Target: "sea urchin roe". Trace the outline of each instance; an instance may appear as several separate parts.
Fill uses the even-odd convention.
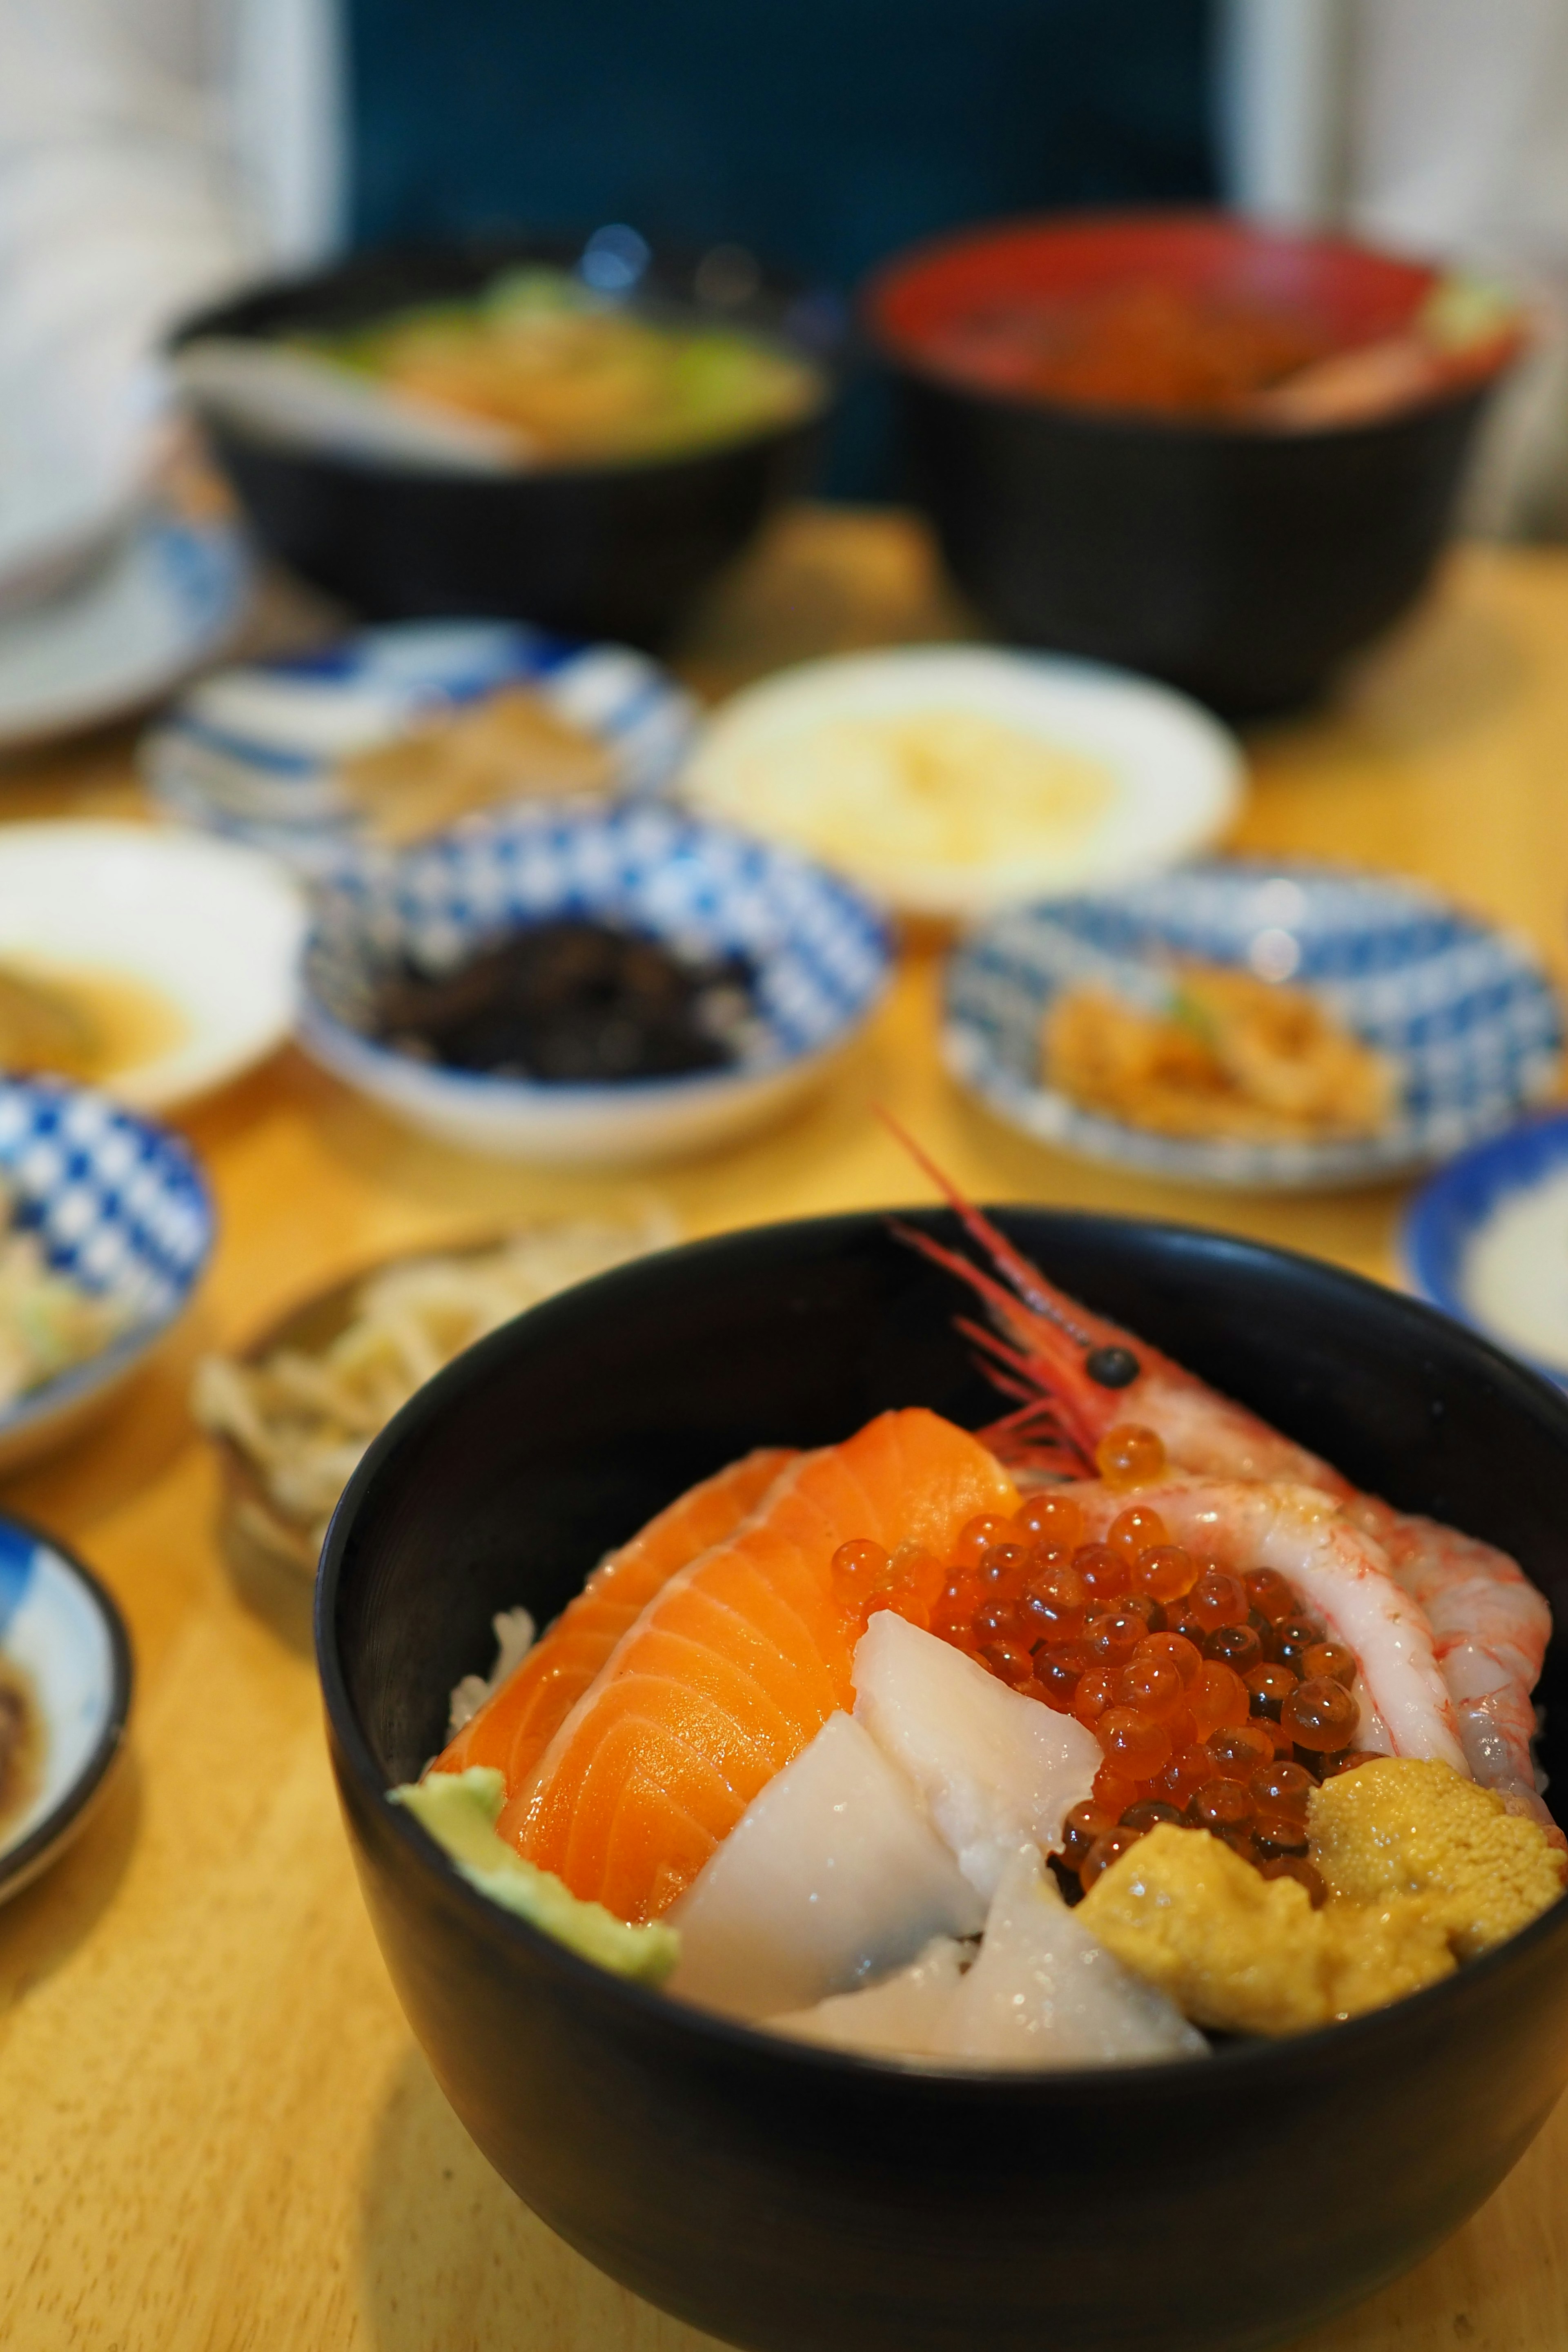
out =
[[[1381,1757],[1314,1790],[1309,1804],[1312,1858],[1336,1899],[1373,1906],[1396,1896],[1418,1897],[1443,1927],[1458,1958],[1470,1958],[1519,1931],[1562,1894],[1568,1858],[1549,1843],[1537,1822],[1508,1812],[1501,1796],[1463,1778],[1445,1762]]]
[[[1111,1840],[1099,1842],[1104,1857],[1079,1912],[1084,1923],[1124,1964],[1165,1992],[1195,2023],[1218,2030],[1277,2036],[1302,2031],[1388,2002],[1452,1972],[1456,1963],[1444,1935],[1414,1899],[1390,1898],[1377,1909],[1348,1905],[1313,1909],[1310,1892],[1292,1872],[1266,1876],[1220,1840],[1161,1824],[1142,1836],[1133,1849],[1110,1852]]]

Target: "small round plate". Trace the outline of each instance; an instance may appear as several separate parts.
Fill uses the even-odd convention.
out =
[[[104,562],[69,593],[0,621],[0,749],[9,750],[110,720],[152,701],[177,683],[229,636],[240,618],[250,591],[251,568],[243,540],[226,517],[191,518],[161,502],[141,512]]]
[[[1521,1358],[1561,1386],[1568,1386],[1568,1112],[1554,1109],[1461,1153],[1429,1181],[1407,1205],[1401,1229],[1401,1256],[1410,1286],[1433,1304]]]
[[[52,1538],[15,1517],[0,1516],[0,1658],[22,1669],[42,1719],[42,1751],[37,1785],[20,1811],[0,1819],[0,1902],[16,1894],[53,1861],[83,1827],[123,1741],[132,1696],[132,1664],[129,1639],[119,1609],[95,1576]]]
[[[23,968],[73,970],[142,983],[168,1006],[179,1030],[169,1042],[102,1081],[106,1090],[142,1109],[165,1109],[207,1093],[271,1053],[287,1036],[294,1020],[297,961],[305,927],[304,903],[287,872],[253,850],[155,826],[71,820],[0,827],[0,967],[14,957]]]
[[[879,913],[849,886],[818,866],[653,798],[615,803],[521,806],[464,825],[380,864],[369,862],[320,894],[304,961],[300,1043],[322,1066],[417,1128],[470,1150],[549,1163],[615,1166],[697,1150],[758,1127],[817,1081],[870,1015],[887,986],[892,950]],[[754,1040],[735,1064],[687,1076],[587,1084],[536,1082],[432,1066],[385,1045],[367,1032],[374,971],[406,952],[436,970],[506,930],[566,914],[601,918],[715,955],[744,954],[756,971]]]
[[[174,1326],[191,1300],[211,1252],[216,1219],[204,1180],[188,1148],[179,1138],[93,1091],[51,1079],[0,1076],[0,1177],[15,1197],[19,1223],[37,1229],[47,1261],[92,1290],[118,1293],[132,1309],[128,1327],[106,1348],[0,1408],[0,1473],[56,1448],[96,1415]]]
[[[615,757],[616,790],[634,793],[661,789],[686,756],[697,724],[697,705],[655,661],[627,646],[580,644],[512,623],[420,621],[368,629],[316,653],[222,671],[200,682],[143,742],[142,763],[151,787],[165,807],[186,821],[268,850],[305,874],[317,877],[341,864],[363,837],[363,820],[334,780],[334,763],[353,753],[393,743],[411,729],[510,685],[533,688],[563,719],[606,743]]]
[[[976,919],[996,907],[1157,870],[1215,843],[1238,809],[1246,763],[1237,740],[1193,700],[1152,681],[1094,663],[971,646],[944,646],[839,656],[803,665],[740,692],[712,718],[679,789],[707,815],[778,839],[841,870],[906,916],[944,921]],[[955,719],[985,722],[1091,763],[1104,774],[1104,797],[1090,814],[1030,840],[1014,800],[999,803],[1005,846],[968,860],[936,854],[924,787],[911,779],[907,794],[914,833],[899,847],[889,839],[880,799],[859,825],[852,852],[836,848],[846,795],[851,805],[861,777],[835,771],[831,798],[825,803],[820,773],[824,730],[872,722],[919,720],[923,714],[945,724]]]
[[[1555,1085],[1563,1044],[1562,1009],[1532,948],[1414,884],[1319,866],[1237,860],[1179,870],[1139,883],[999,915],[959,944],[947,967],[942,1047],[948,1071],[1001,1118],[1039,1140],[1097,1160],[1203,1185],[1310,1190],[1351,1185],[1422,1168],[1509,1124]],[[1137,1003],[1177,960],[1233,966],[1310,987],[1349,1028],[1395,1060],[1404,1077],[1402,1109],[1388,1129],[1370,1138],[1279,1143],[1168,1137],[1087,1109],[1041,1082],[1042,1021],[1053,998],[1065,988],[1094,982]]]

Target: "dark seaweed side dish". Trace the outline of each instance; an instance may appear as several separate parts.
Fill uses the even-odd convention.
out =
[[[461,1070],[546,1083],[600,1083],[677,1076],[725,1067],[741,1058],[754,1021],[756,973],[749,960],[738,954],[718,959],[683,952],[656,937],[595,919],[566,917],[540,923],[484,944],[468,961],[434,973],[405,960],[382,975],[374,992],[373,1031],[385,1044],[416,1058]]]

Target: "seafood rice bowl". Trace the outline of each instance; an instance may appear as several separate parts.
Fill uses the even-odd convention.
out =
[[[1487,2193],[1546,2111],[1564,2066],[1564,1840],[1543,1795],[1534,1699],[1568,1554],[1531,1481],[1568,1451],[1568,1411],[1468,1335],[1347,1276],[1179,1230],[1013,1213],[1003,1229],[954,1198],[949,1219],[846,1219],[732,1238],[587,1286],[486,1344],[399,1417],[358,1473],[327,1545],[319,1630],[341,1786],[377,1927],[410,2014],[465,2122],[531,2204],[621,2278],[700,2325],[747,2345],[1037,2343],[1046,2275],[1055,2344],[1262,2345],[1323,2315],[1414,2259]],[[533,1414],[526,1465],[489,1456],[485,1434]],[[596,1349],[602,1412],[591,1425],[584,1384]]]

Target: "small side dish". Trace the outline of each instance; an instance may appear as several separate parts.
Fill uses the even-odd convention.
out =
[[[41,1071],[96,1084],[143,1109],[172,1107],[214,1090],[277,1048],[287,1036],[294,1011],[294,967],[304,927],[304,908],[289,876],[253,851],[158,826],[93,820],[11,824],[0,831],[0,1065],[18,1072]]]
[[[307,1303],[241,1357],[206,1356],[197,1367],[191,1406],[198,1423],[224,1444],[239,1473],[233,1504],[238,1528],[267,1551],[313,1575],[326,1526],[345,1483],[373,1437],[424,1381],[476,1340],[543,1298],[676,1238],[665,1213],[650,1209],[639,1223],[575,1222],[539,1226],[465,1248],[400,1257]]]
[[[528,627],[478,622],[414,622],[367,630],[309,655],[221,671],[199,683],[145,739],[142,754],[150,782],[172,813],[211,830],[237,835],[312,876],[331,871],[354,855],[404,847],[460,820],[512,803],[658,792],[686,754],[696,726],[696,706],[655,661],[623,646],[573,643]]]
[[[1561,1384],[1568,1383],[1568,1115],[1552,1110],[1458,1156],[1429,1181],[1406,1207],[1402,1235],[1403,1256],[1412,1285],[1432,1303],[1521,1357]]]
[[[1389,1125],[1400,1106],[1401,1078],[1394,1061],[1360,1040],[1308,991],[1226,968],[1193,965],[1173,971],[1163,1006],[1151,1010],[1089,985],[1068,989],[1054,999],[1046,1015],[1042,1041],[1043,1082],[1086,1108],[1163,1134],[1267,1140],[1376,1135]]]
[[[1563,1032],[1558,994],[1532,946],[1402,880],[1303,862],[1271,864],[1238,857],[1000,913],[961,942],[947,965],[942,1050],[949,1071],[999,1117],[1043,1142],[1174,1180],[1227,1186],[1317,1188],[1363,1181],[1426,1165],[1512,1119],[1558,1084]]]
[[[213,1213],[199,1171],[182,1140],[96,1092],[49,1077],[0,1076],[0,1459],[5,1470],[61,1444],[110,1401],[172,1328],[190,1301],[213,1244]]]
[[[12,1187],[0,1179],[0,1413],[45,1383],[95,1358],[132,1326],[138,1307],[132,1295],[89,1288],[76,1269],[51,1265],[38,1226],[23,1221],[20,1199]]]
[[[58,1855],[85,1822],[121,1746],[130,1706],[132,1672],[129,1638],[112,1599],[82,1564],[24,1522],[0,1517],[0,1903],[16,1893]]]
[[[602,1964],[773,2031],[857,2051],[964,2065],[1049,2068],[1206,2056],[1206,2032],[1280,2037],[1366,2012],[1437,1982],[1527,1926],[1563,1895],[1568,1843],[1538,1793],[1532,1696],[1551,1627],[1547,1603],[1508,1557],[1451,1528],[1398,1512],[1045,1279],[983,1217],[953,1201],[991,1264],[975,1265],[915,1230],[905,1237],[977,1291],[992,1313],[997,1384],[1023,1405],[975,1436],[920,1406],[884,1412],[837,1445],[757,1451],[689,1490],[595,1569],[576,1599],[459,1726],[420,1784],[397,1790],[477,1885]]]
[[[998,904],[1157,867],[1209,845],[1228,823],[1238,802],[1244,763],[1237,741],[1192,703],[1142,678],[1063,660],[966,646],[931,646],[835,657],[783,673],[737,695],[713,717],[679,787],[698,807],[800,847],[847,873],[906,913],[946,919],[975,916]]]
[[[520,1158],[609,1166],[670,1158],[755,1127],[818,1081],[873,1011],[890,963],[887,929],[873,907],[829,873],[767,843],[647,800],[542,804],[476,820],[392,858],[343,873],[319,898],[304,961],[300,1043],[324,1066],[411,1124],[467,1148]]]

